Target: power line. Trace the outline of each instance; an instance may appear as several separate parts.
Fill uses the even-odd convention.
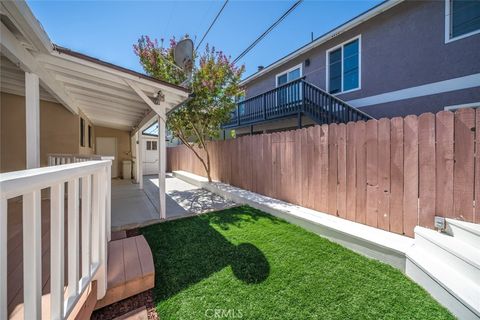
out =
[[[241,58],[242,58],[254,47],[269,33],[281,22],[303,1],[304,0],[299,0],[294,3],[283,15],[279,18],[264,32],[248,47],[232,62],[234,63],[238,62]]]
[[[225,0],[224,4],[223,5],[217,14],[207,30],[200,41],[195,49],[195,51],[197,51],[203,41],[208,34],[211,29],[224,9],[227,4],[229,0]]]

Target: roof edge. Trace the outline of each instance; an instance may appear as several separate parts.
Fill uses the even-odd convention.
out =
[[[116,65],[112,63],[75,51],[58,45],[53,43],[53,49],[59,53],[64,54],[87,61],[106,67],[138,77],[147,80],[155,82],[162,85],[167,86],[187,93],[191,93],[189,89],[182,86],[178,85],[149,76],[130,69]]]
[[[261,70],[249,76],[240,82],[240,85],[243,86],[256,79],[287,62],[314,48],[328,41],[349,30],[366,21],[404,1],[405,0],[386,0],[349,20],[337,27],[321,35],[311,42],[306,44],[283,57],[277,60]]]

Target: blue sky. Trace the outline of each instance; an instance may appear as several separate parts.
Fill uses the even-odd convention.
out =
[[[173,35],[180,39],[186,33],[199,41],[223,3],[223,1],[31,1],[27,3],[54,43],[130,69],[143,72],[133,51],[132,46],[141,35],[168,39]],[[382,1],[376,0],[332,1],[304,1],[275,29],[239,62],[247,67],[244,77],[254,73],[259,65],[266,66],[310,41],[312,31],[316,37],[348,20]],[[202,45],[210,43],[235,58],[292,5],[295,1],[230,1],[224,10]]]

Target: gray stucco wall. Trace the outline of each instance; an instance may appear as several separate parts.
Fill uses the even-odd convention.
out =
[[[480,34],[475,35],[445,44],[445,0],[438,1],[406,1],[311,50],[307,53],[277,68],[247,84],[246,89],[247,98],[262,93],[275,87],[275,75],[283,71],[301,63],[306,80],[322,88],[326,86],[326,50],[361,34],[361,89],[345,94],[339,94],[338,97],[346,101],[455,78],[473,74],[480,73]],[[375,116],[388,116],[412,114],[419,114],[423,112],[441,110],[445,106],[480,101],[480,85],[475,88],[375,105],[366,106],[361,109]],[[310,65],[306,67],[304,61],[310,59]]]

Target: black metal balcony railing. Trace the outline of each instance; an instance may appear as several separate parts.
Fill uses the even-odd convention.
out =
[[[373,118],[346,103],[332,95],[300,78],[259,95],[248,99],[238,103],[235,109],[232,113],[230,121],[223,126],[225,128],[237,127],[245,125],[249,125],[269,120],[278,119],[300,114],[305,114],[319,124],[342,123],[346,123],[350,121],[367,120]]]

